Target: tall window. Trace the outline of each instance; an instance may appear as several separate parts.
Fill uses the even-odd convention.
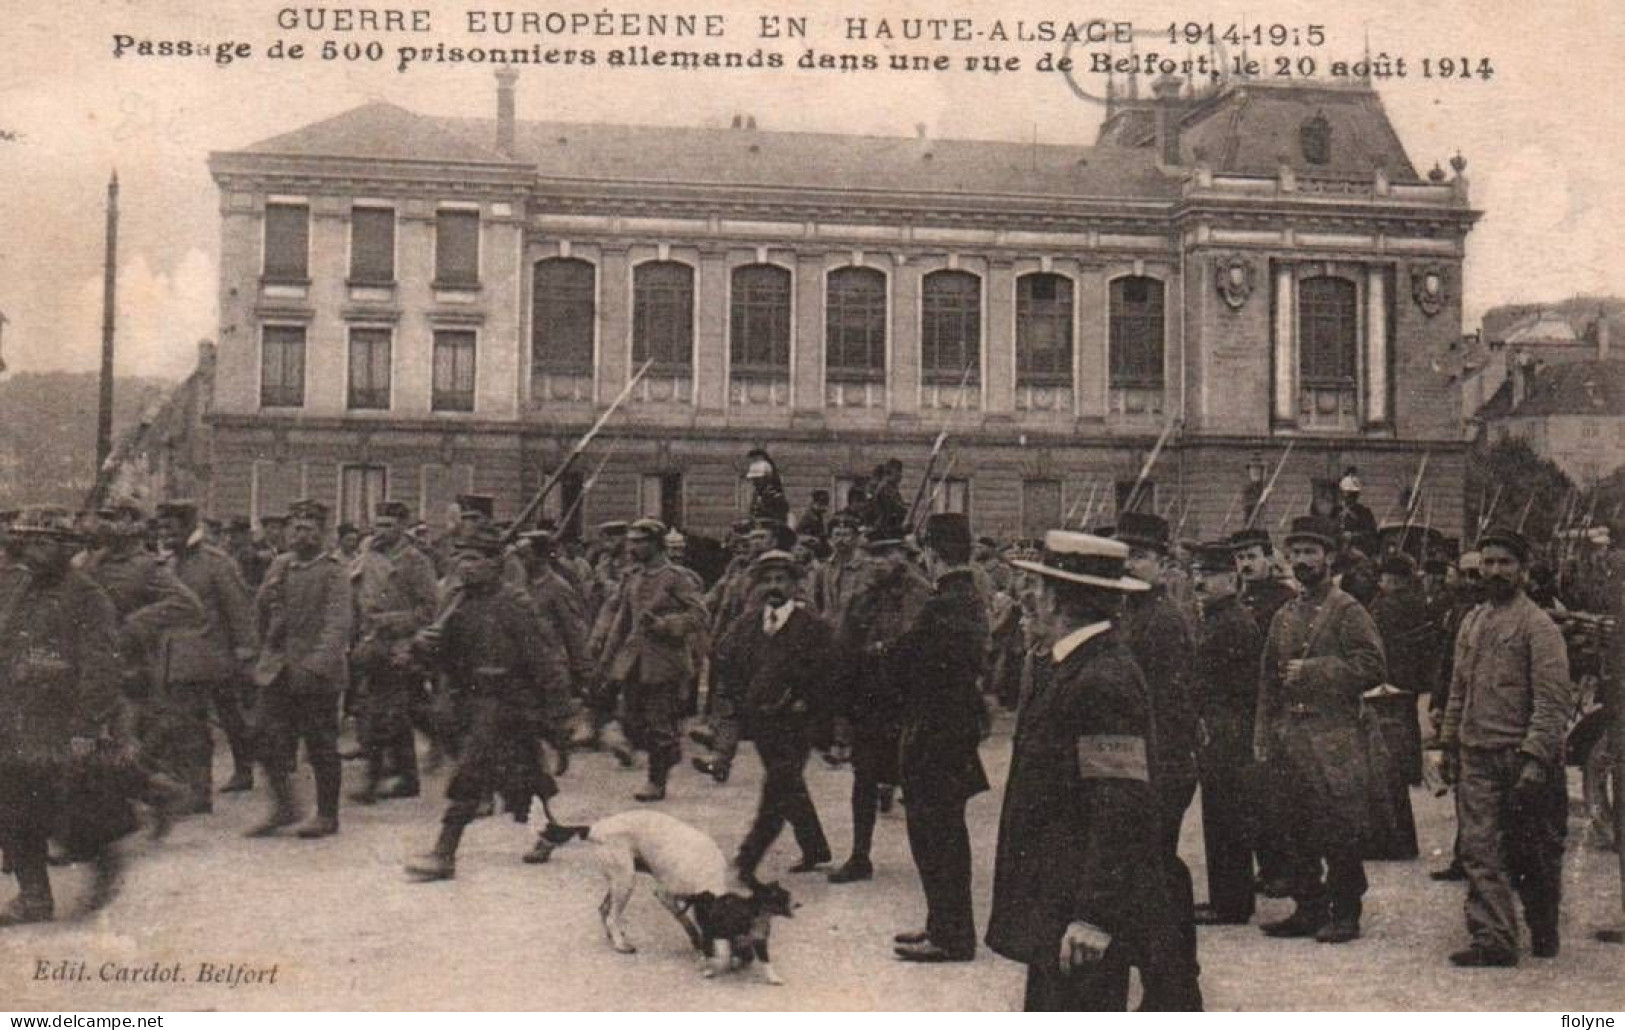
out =
[[[959,271],[938,271],[925,275],[922,286],[922,323],[921,327],[922,373],[925,381],[956,384],[964,378],[966,367],[970,368],[969,381],[979,382],[981,312],[980,279],[971,273]]]
[[[350,281],[360,284],[389,284],[394,282],[395,212],[392,208],[356,207],[351,210],[351,228]]]
[[[644,517],[657,518],[669,527],[681,526],[683,516],[683,486],[681,473],[642,474],[639,481],[639,514]]]
[[[476,210],[442,209],[436,213],[435,286],[451,288],[471,288],[479,285],[480,213]]]
[[[377,504],[387,498],[387,469],[382,466],[360,465],[345,465],[342,469],[340,489],[340,521],[360,526],[368,524]]]
[[[1358,369],[1358,325],[1356,284],[1350,280],[1326,276],[1319,276],[1301,280],[1298,293],[1300,320],[1300,376],[1306,386],[1352,386],[1356,381]]]
[[[476,344],[475,332],[466,330],[437,330],[434,335],[432,397],[432,410],[470,412],[474,410]]]
[[[1068,385],[1072,378],[1073,323],[1073,287],[1070,279],[1056,274],[1039,273],[1022,276],[1017,281],[1016,311],[1017,382],[1022,385]]]
[[[351,328],[349,336],[349,367],[348,408],[353,409],[388,409],[390,405],[391,359],[391,331],[383,328]]]
[[[533,269],[533,365],[538,370],[562,372],[590,373],[592,369],[594,335],[596,320],[595,274],[593,266],[584,260],[554,258],[538,262]]]
[[[682,263],[657,261],[638,265],[634,274],[634,322],[633,355],[637,365],[653,357],[656,366],[671,371],[687,371],[692,366],[694,297],[693,269]]]
[[[731,277],[730,359],[732,371],[787,373],[790,361],[791,274],[785,269],[773,265],[757,264],[735,268]]]
[[[1109,322],[1110,384],[1120,388],[1162,388],[1164,384],[1164,287],[1160,281],[1145,277],[1125,277],[1111,282],[1109,300],[1110,309]]]
[[[304,402],[306,332],[303,326],[267,325],[262,329],[262,357],[260,403],[262,407],[301,407]]]
[[[965,514],[969,514],[970,491],[968,479],[959,478],[948,478],[932,485],[931,508],[934,513],[951,512]]]
[[[303,204],[267,203],[265,210],[265,241],[263,274],[266,279],[302,281],[308,279],[309,223],[309,207]]]
[[[847,381],[883,379],[885,373],[887,317],[887,277],[879,270],[861,267],[845,267],[830,272],[827,281],[826,310],[826,374],[828,378]]]

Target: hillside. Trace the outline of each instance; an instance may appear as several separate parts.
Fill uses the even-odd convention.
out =
[[[77,507],[92,486],[98,399],[98,376],[94,373],[20,373],[0,378],[0,510],[38,503],[57,503]],[[174,386],[169,381],[145,378],[120,378],[115,383],[114,438],[137,421],[142,411]]]
[[[1553,303],[1519,303],[1499,305],[1487,311],[1482,320],[1483,338],[1487,341],[1504,340],[1513,327],[1526,318],[1547,311],[1558,313],[1567,319],[1578,334],[1583,335],[1596,318],[1599,310],[1606,312],[1612,338],[1621,339],[1620,333],[1625,330],[1625,299],[1614,297],[1577,296]]]

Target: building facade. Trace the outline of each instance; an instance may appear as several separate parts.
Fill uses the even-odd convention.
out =
[[[1304,510],[1312,487],[1357,466],[1374,511],[1394,504],[1426,455],[1441,530],[1458,529],[1463,460],[1458,390],[1436,360],[1461,338],[1461,259],[1473,220],[1463,163],[1419,177],[1369,87],[1232,83],[1198,96],[1164,80],[1148,100],[1115,100],[1092,148],[771,132],[742,117],[729,129],[682,129],[517,121],[513,73],[500,71],[496,119],[438,119],[375,103],[245,149],[211,156],[222,211],[221,328],[214,411],[213,512],[274,512],[299,495],[322,497],[353,521],[386,495],[438,519],[457,491],[491,492],[511,515],[646,361],[648,374],[549,509],[569,509],[598,460],[606,463],[576,519],[651,513],[699,532],[719,532],[744,508],[743,455],[753,445],[772,451],[796,509],[820,486],[837,496],[887,457],[902,458],[912,492],[938,431],[951,430],[933,506],[967,510],[981,533],[1033,535],[1071,515],[1108,519],[1165,429],[1168,437],[1144,499],[1194,537],[1229,527],[1293,440],[1266,519]]]

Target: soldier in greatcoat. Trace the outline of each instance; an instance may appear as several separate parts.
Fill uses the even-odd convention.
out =
[[[970,565],[972,541],[969,520],[961,513],[936,513],[927,518],[923,538],[927,568],[934,586],[913,622],[887,651],[885,673],[896,681],[901,698],[900,779],[906,803],[908,840],[925,896],[927,913],[924,929],[898,934],[896,953],[902,960],[916,962],[959,962],[974,958],[976,935],[971,891],[972,855],[964,809],[971,798],[990,788],[977,750],[989,720],[979,689],[989,633],[985,610]]]
[[[1114,624],[1123,594],[1146,591],[1147,585],[1126,575],[1127,546],[1084,533],[1049,531],[1040,558],[1012,563],[1038,577],[1049,642],[1036,659],[1031,683],[1021,699],[1000,825],[987,944],[999,954],[1028,966],[1024,1007],[1030,1011],[1122,1010],[1127,1003],[1130,968],[1140,968],[1147,1009],[1196,1009],[1200,1004],[1195,970],[1186,964],[1161,858],[1151,755],[1154,733],[1150,700],[1144,680]]]
[[[254,674],[261,691],[258,729],[261,753],[273,805],[266,819],[248,833],[254,837],[270,836],[300,820],[291,782],[301,741],[316,781],[316,816],[297,831],[300,838],[317,839],[338,833],[342,770],[338,751],[339,701],[347,680],[347,656],[353,623],[353,596],[347,566],[323,546],[328,509],[318,501],[300,501],[290,511],[290,549],[273,560],[256,598],[262,646]]]
[[[1278,937],[1311,936],[1324,943],[1344,943],[1358,937],[1367,883],[1362,854],[1370,827],[1366,755],[1360,716],[1361,696],[1385,680],[1386,670],[1380,637],[1367,611],[1330,581],[1330,562],[1337,545],[1337,524],[1322,516],[1296,517],[1286,538],[1287,556],[1304,593],[1279,610],[1271,624],[1262,662],[1254,748],[1259,761],[1279,764],[1283,814],[1292,850],[1290,861],[1294,910],[1289,917],[1260,926],[1267,935]]]

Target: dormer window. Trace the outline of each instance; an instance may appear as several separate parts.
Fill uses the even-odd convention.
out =
[[[1316,116],[1303,124],[1300,129],[1300,138],[1304,161],[1314,165],[1324,165],[1329,163],[1330,157],[1332,128],[1322,113],[1317,112]]]

